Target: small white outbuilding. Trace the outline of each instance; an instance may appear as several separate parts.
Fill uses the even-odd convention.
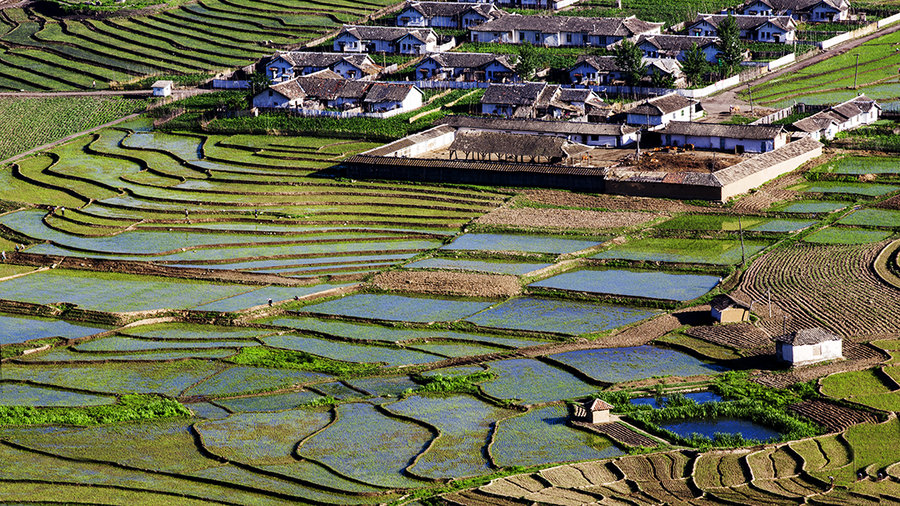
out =
[[[610,423],[610,411],[614,408],[611,404],[599,399],[593,399],[574,406],[573,415],[576,421],[580,421],[595,424]]]
[[[174,82],[170,80],[160,80],[153,83],[151,87],[152,89],[152,95],[158,97],[166,97],[171,95],[174,86]]]
[[[793,366],[806,365],[823,361],[843,358],[842,351],[842,338],[822,328],[817,328],[804,329],[775,337],[776,345],[776,356],[778,360],[789,363]]]

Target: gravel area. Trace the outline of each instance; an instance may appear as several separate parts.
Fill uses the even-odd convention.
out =
[[[450,272],[412,271],[392,271],[379,274],[371,282],[377,289],[396,291],[448,295],[480,297],[508,297],[518,294],[522,289],[516,276],[507,275],[477,274]]]

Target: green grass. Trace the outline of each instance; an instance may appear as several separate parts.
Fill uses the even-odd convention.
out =
[[[128,421],[185,416],[190,416],[190,411],[178,402],[173,400],[154,396],[131,394],[122,396],[116,404],[110,405],[67,408],[37,408],[25,406],[0,406],[0,425],[89,425],[118,423]]]
[[[753,217],[744,217],[740,218],[734,215],[702,214],[697,215],[687,214],[670,219],[656,226],[657,229],[672,230],[716,230],[734,232],[739,231],[739,219],[742,227],[746,230],[751,227],[762,224],[767,221],[765,218]]]
[[[836,96],[831,103],[839,102],[851,98],[858,92],[865,92],[872,98],[888,98],[872,93],[879,90],[879,86],[885,84],[884,80],[896,76],[896,69],[900,59],[900,54],[894,51],[893,45],[900,41],[900,34],[894,33],[874,39],[865,43],[856,50],[837,55],[798,71],[768,81],[752,88],[753,100],[764,105],[773,106],[780,105],[780,101],[787,99],[805,100],[820,97],[828,100],[829,96],[853,86],[856,66],[856,53],[860,54],[859,64],[858,89],[852,91],[853,95],[845,98]],[[888,95],[899,96],[900,91],[885,91]],[[745,90],[742,95],[743,100],[747,98]]]
[[[883,228],[900,228],[900,211],[880,209],[862,209],[855,211],[837,222],[842,225]]]
[[[824,229],[817,231],[805,237],[804,240],[811,243],[822,244],[866,244],[880,241],[886,239],[893,234],[888,231],[881,231],[842,227],[829,227]]]
[[[242,348],[239,354],[228,360],[241,365],[293,369],[325,373],[343,377],[352,377],[377,373],[380,368],[376,365],[345,362],[319,357],[301,351],[285,350],[260,347],[256,348]]]
[[[823,394],[837,398],[846,398],[858,395],[875,394],[888,393],[890,390],[884,382],[872,368],[864,371],[854,371],[836,374],[829,376],[822,381],[821,389]]]

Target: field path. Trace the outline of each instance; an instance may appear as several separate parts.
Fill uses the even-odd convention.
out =
[[[851,50],[866,42],[885,35],[900,31],[900,22],[873,33],[838,45],[817,55],[761,76],[753,80],[748,81],[716,95],[701,99],[702,106],[707,113],[707,120],[716,120],[719,113],[729,113],[731,106],[739,105],[743,111],[749,107],[749,103],[740,99],[738,93],[748,86],[753,86],[789,73],[793,73],[824,60]]]

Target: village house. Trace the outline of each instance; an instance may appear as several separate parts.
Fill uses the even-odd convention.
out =
[[[575,420],[592,424],[596,424],[611,423],[610,412],[614,407],[610,404],[600,399],[593,399],[585,402],[574,405],[572,415]]]
[[[860,95],[843,103],[830,107],[809,117],[800,120],[794,123],[793,127],[803,136],[807,136],[817,140],[826,139],[831,140],[839,132],[852,129],[862,125],[871,124],[878,120],[881,109],[877,102],[864,95]]]
[[[561,137],[573,142],[590,146],[618,148],[632,145],[636,142],[638,128],[627,125],[565,121],[556,121],[486,117],[450,116],[444,120],[443,124],[454,127],[459,131],[467,131],[471,130]]]
[[[371,79],[378,75],[382,68],[376,64],[367,54],[355,54],[291,51],[277,53],[265,66],[267,75],[272,83],[276,83],[328,69],[346,79]]]
[[[652,85],[654,75],[663,75],[671,79],[675,86],[682,86],[685,82],[681,64],[678,60],[670,58],[651,58],[643,57],[642,62],[646,68],[646,76],[641,80],[647,85]]]
[[[734,18],[739,30],[741,39],[758,42],[789,43],[795,41],[796,24],[790,16],[767,16],[735,15]],[[699,14],[695,21],[687,27],[687,34],[695,36],[718,37],[718,27],[729,15],[723,15]]]
[[[403,112],[421,107],[424,93],[412,84],[393,84],[377,82],[353,81],[340,78],[333,78],[306,76],[272,85],[253,97],[253,107],[261,109],[274,109],[316,111],[332,110],[361,113],[382,113],[390,111]]]
[[[159,97],[166,97],[170,96],[174,87],[174,82],[170,80],[159,80],[151,84],[152,96]]]
[[[507,14],[490,3],[483,3],[471,4],[455,2],[435,1],[427,1],[425,2],[409,2],[403,10],[397,15],[396,24],[401,27],[423,27],[461,29],[466,29]]]
[[[585,119],[590,106],[602,106],[603,102],[593,91],[586,89],[572,89],[544,83],[498,84],[491,83],[480,100],[482,114],[522,118],[541,118],[547,116],[557,118],[565,117]]]
[[[573,84],[592,85],[599,85],[619,83],[624,84],[626,74],[617,65],[613,56],[580,55],[574,66],[568,70],[569,78]],[[683,74],[680,63],[676,59],[660,58],[649,58],[643,57],[642,62],[647,68],[643,85],[649,85],[653,74],[662,73],[672,77],[676,84],[683,82]]]
[[[711,301],[711,315],[714,320],[720,323],[736,323],[749,321],[751,306],[740,301],[727,294],[722,294],[714,297]]]
[[[572,5],[582,0],[457,0],[458,2],[473,3],[492,3],[504,7],[508,7],[530,9],[536,9],[559,10]]]
[[[788,133],[782,125],[745,125],[729,124],[695,123],[684,121],[672,121],[658,131],[661,138],[661,144],[665,146],[684,146],[691,145],[697,149],[704,149],[725,151],[737,153],[762,153],[772,151],[781,147],[788,143],[790,139]]]
[[[651,128],[666,125],[672,121],[693,121],[702,117],[705,113],[697,100],[690,99],[677,94],[673,93],[650,99],[626,111],[628,124],[645,126]]]
[[[510,14],[469,29],[472,42],[487,42],[521,44],[526,42],[536,45],[552,47],[606,47],[622,39],[632,39],[644,34],[657,34],[661,32],[662,23],[652,23],[643,21],[633,16],[626,18],[596,18],[565,16],[528,16],[516,14]]]
[[[776,347],[776,357],[779,361],[788,363],[794,366],[801,366],[823,361],[843,358],[842,351],[842,338],[822,328],[815,327],[792,332],[775,337]]]
[[[618,67],[613,56],[580,55],[576,61],[575,65],[568,70],[570,81],[575,84],[586,84],[593,85],[608,84],[614,81],[620,81],[624,79],[624,74]]]
[[[703,52],[707,61],[711,63],[717,62],[718,47],[717,49],[718,37],[675,35],[641,35],[635,44],[643,51],[645,58],[668,58],[683,61],[686,53],[695,43]]]
[[[520,80],[515,71],[515,66],[511,61],[510,55],[500,55],[489,53],[465,53],[449,52],[447,53],[434,53],[423,59],[416,67],[416,78],[421,79],[476,81],[487,82],[514,82]]]
[[[850,16],[850,2],[846,0],[752,0],[740,7],[739,12],[745,15],[772,16],[790,16],[797,21],[814,22],[827,22],[848,20]]]
[[[342,52],[369,53],[392,53],[410,55],[417,55],[446,50],[451,48],[455,45],[455,41],[442,42],[432,28],[416,28],[344,25],[335,38],[333,44],[334,51]]]

